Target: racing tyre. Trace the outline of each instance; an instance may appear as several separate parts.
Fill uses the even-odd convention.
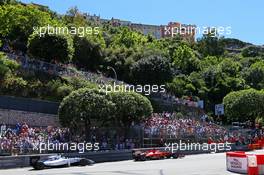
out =
[[[33,167],[34,169],[38,170],[42,170],[46,167],[45,166],[43,162],[36,162]]]
[[[80,166],[85,166],[90,164],[90,162],[86,159],[81,159],[79,163]]]
[[[179,157],[179,155],[177,154],[173,154],[172,157],[174,159],[178,159]]]
[[[135,156],[134,161],[139,161],[141,159],[137,157],[136,158]]]
[[[140,159],[142,161],[146,161],[147,160],[146,156],[141,156]]]

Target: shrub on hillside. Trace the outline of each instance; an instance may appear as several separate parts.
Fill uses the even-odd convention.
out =
[[[29,40],[28,43],[28,53],[36,59],[43,60],[41,61],[53,62],[51,61],[58,62],[67,63],[71,61],[74,53],[73,42],[71,36],[65,35],[54,35],[46,34],[43,36],[39,36],[38,34],[35,34],[31,35]]]
[[[138,61],[132,65],[131,73],[134,80],[134,83],[143,84],[155,84],[159,85],[169,81],[172,79],[172,71],[171,66],[167,58],[166,58],[159,56],[154,55],[149,57],[143,58]]]

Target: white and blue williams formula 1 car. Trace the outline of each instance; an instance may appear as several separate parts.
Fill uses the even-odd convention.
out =
[[[55,168],[71,166],[80,166],[93,165],[95,162],[92,160],[84,158],[69,158],[63,157],[59,155],[55,155],[57,156],[51,156],[46,160],[38,160],[32,163],[33,168],[37,170],[41,170],[47,168]]]

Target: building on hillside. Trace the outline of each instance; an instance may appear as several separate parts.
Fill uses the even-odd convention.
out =
[[[86,20],[91,21],[95,24],[98,25],[100,25],[101,21],[101,20],[100,16],[93,14],[95,15],[91,15],[87,13],[83,13],[84,16]]]
[[[113,18],[112,17],[110,21],[109,19],[109,21],[112,26],[117,26],[115,27],[122,26],[127,26],[131,25],[131,21],[127,21]]]
[[[161,26],[161,37],[163,38],[168,37],[172,37],[179,36],[188,41],[193,42],[195,41],[196,27],[195,25],[186,24],[182,24],[178,22],[169,22],[168,25],[165,25]]]
[[[100,16],[95,15],[97,14],[91,15],[88,13],[83,13],[84,17],[88,20],[96,21],[100,21]]]
[[[99,24],[102,23],[106,23],[111,25],[115,27],[124,26],[126,26],[141,33],[145,35],[151,35],[156,38],[158,39],[168,37],[174,37],[178,35],[187,40],[188,41],[195,42],[196,25],[182,24],[178,22],[169,22],[168,25],[151,25],[147,24],[133,23],[130,21],[122,20],[113,18],[109,19],[104,19],[99,16],[95,15],[91,15],[86,13],[84,14],[87,20],[90,20],[95,22]]]
[[[161,38],[161,26],[155,25],[139,24],[135,23],[131,23],[130,27],[129,25],[130,28],[139,32],[145,35],[151,35],[156,38],[159,39]]]
[[[90,20],[99,24],[100,23],[106,23],[111,24],[111,25],[116,27],[121,26],[127,26],[131,25],[131,21],[127,21],[113,18],[109,19],[111,20],[107,19],[104,19],[99,16],[94,14],[95,15],[91,15],[87,13],[84,13],[85,18],[88,20]]]

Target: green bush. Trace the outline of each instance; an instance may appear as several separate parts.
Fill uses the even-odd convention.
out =
[[[4,77],[10,70],[7,66],[0,63],[0,79],[3,79]]]
[[[4,79],[2,78],[8,73],[14,72],[14,71],[18,70],[19,66],[20,67],[18,63],[15,61],[11,60],[7,58],[6,57],[3,53],[0,52],[0,79]]]
[[[38,35],[40,34],[32,34],[29,39],[28,44],[28,53],[35,58],[38,59],[49,62],[54,61],[62,62],[63,63],[67,63],[71,61],[73,56],[74,50],[73,45],[73,41],[71,37],[71,36],[59,34],[60,35],[52,35],[46,34],[43,36]]]
[[[143,84],[155,84],[159,85],[172,80],[172,71],[171,66],[167,58],[166,58],[159,56],[154,55],[146,58],[143,58],[137,62],[133,64],[131,70],[132,76],[134,80],[134,83]]]
[[[10,75],[11,76],[6,76],[4,80],[2,88],[5,89],[3,90],[9,94],[16,95],[20,94],[24,95],[23,94],[26,88],[28,82],[23,79],[24,78],[18,77],[17,77]]]
[[[81,37],[75,36],[73,42],[74,40],[74,46],[75,50],[74,54],[74,58],[73,60],[78,66],[83,67],[90,70],[95,70],[99,68],[99,64],[100,66],[103,62],[103,54],[102,49],[99,44],[95,43],[87,38],[85,37]]]
[[[64,84],[63,86],[58,87],[57,92],[57,94],[58,98],[62,99],[68,95],[74,90],[72,86]]]
[[[27,86],[26,92],[28,97],[44,98],[45,98],[46,92],[46,91],[44,83],[39,80],[34,80],[36,81],[30,81]]]
[[[67,83],[67,84],[71,85],[74,89],[75,90],[82,88],[86,88],[93,89],[99,88],[97,86],[97,84],[92,83],[81,78],[77,77],[66,77],[68,78],[64,78]]]
[[[38,27],[42,26],[46,26],[47,24],[52,25],[59,22],[53,18],[52,19],[52,15],[50,13],[39,10],[36,6],[32,5],[23,5],[19,3],[15,5],[11,4],[6,4],[2,6],[0,6],[0,35],[5,38],[11,41],[12,45],[15,46],[20,46],[15,48],[19,49],[26,50],[27,41],[29,36],[33,33],[35,28]]]
[[[261,48],[256,46],[250,46],[242,50],[242,56],[245,57],[256,57],[261,55]]]

